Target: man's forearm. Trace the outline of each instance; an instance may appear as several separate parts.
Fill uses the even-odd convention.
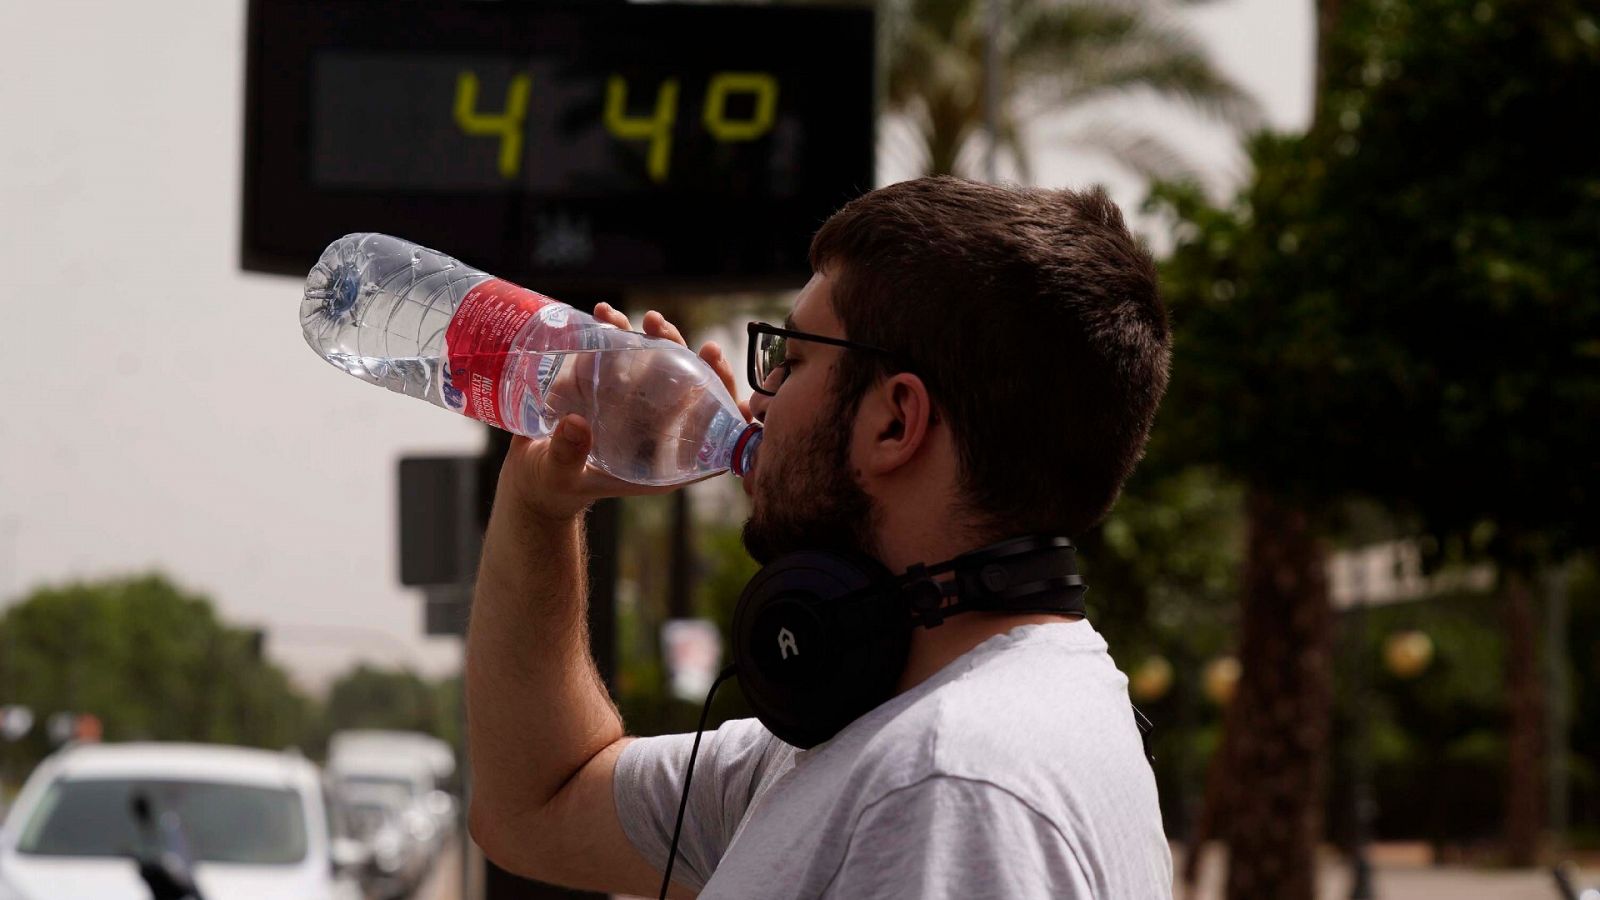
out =
[[[474,781],[474,815],[502,819],[537,813],[586,762],[624,734],[622,722],[593,663],[588,636],[586,558],[581,517],[563,521],[542,519],[500,492],[486,534],[467,641],[466,684],[470,759]]]

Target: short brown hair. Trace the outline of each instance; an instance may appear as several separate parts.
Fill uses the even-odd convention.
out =
[[[1053,532],[1076,538],[1105,517],[1142,454],[1168,379],[1171,339],[1152,258],[1101,187],[1085,191],[1011,188],[941,176],[902,182],[866,194],[843,207],[821,227],[810,246],[811,267],[832,281],[832,306],[849,339],[894,351],[902,365],[921,377],[953,430],[961,465],[962,510],[976,533],[997,539],[1027,532]],[[878,354],[845,353],[838,364],[836,397],[841,411],[854,412],[867,389],[897,369]]]

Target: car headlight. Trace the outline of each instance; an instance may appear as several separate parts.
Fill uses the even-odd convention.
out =
[[[372,843],[374,863],[383,874],[393,874],[401,868],[403,861],[403,849],[401,845],[401,837],[394,829],[386,828],[374,835]]]
[[[406,823],[411,836],[418,842],[427,843],[434,835],[434,822],[420,810],[413,809],[406,815]]]

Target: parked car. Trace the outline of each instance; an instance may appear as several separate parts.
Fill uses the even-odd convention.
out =
[[[352,834],[364,841],[371,853],[372,860],[367,887],[368,893],[376,900],[388,900],[409,895],[428,875],[434,856],[434,831],[432,824],[406,791],[392,786],[355,785],[340,789],[340,802],[350,821]]]
[[[452,795],[436,788],[455,773],[456,763],[453,750],[447,742],[433,736],[417,732],[369,729],[340,730],[329,737],[328,768],[338,777],[348,776],[357,781],[365,779],[370,783],[405,783],[413,796],[421,798],[423,805],[434,819],[440,844],[457,828],[459,807]]]
[[[437,793],[433,771],[423,758],[405,753],[383,753],[364,747],[361,751],[330,754],[328,766],[329,775],[346,802],[361,793],[386,792],[391,798],[389,802],[397,808],[407,829],[424,849],[424,854],[429,858],[440,849],[448,836],[450,823],[440,817],[437,805],[433,802]]]
[[[364,845],[339,832],[334,808],[325,796],[318,768],[298,755],[211,745],[145,743],[73,746],[46,759],[31,774],[0,828],[0,881],[25,900],[145,900],[150,896],[132,857],[141,851],[142,839],[133,812],[136,797],[176,823],[194,861],[194,877],[202,893],[211,900],[291,897],[300,900],[362,900],[360,877],[370,858]]]
[[[454,773],[456,764],[452,747],[441,739],[419,732],[373,729],[346,729],[331,734],[329,742],[329,760],[335,760],[342,754],[414,755],[422,757],[437,780],[447,779]]]

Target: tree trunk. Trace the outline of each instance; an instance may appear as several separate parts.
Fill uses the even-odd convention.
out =
[[[1503,609],[1506,634],[1506,681],[1508,724],[1505,838],[1509,863],[1514,866],[1534,866],[1538,860],[1542,810],[1543,715],[1542,688],[1538,675],[1536,640],[1536,618],[1529,576],[1520,566],[1503,567]]]
[[[1247,502],[1249,522],[1240,649],[1241,677],[1228,718],[1233,789],[1225,807],[1231,815],[1226,827],[1229,861],[1226,896],[1231,900],[1313,900],[1315,884],[1315,853],[1322,834],[1327,753],[1331,729],[1331,693],[1332,613],[1329,605],[1324,552],[1312,531],[1307,514],[1258,489],[1252,489]]]
[[[929,136],[928,143],[929,162],[927,175],[953,175],[956,161],[960,148],[959,140],[954,134],[936,133]]]
[[[1333,35],[1339,21],[1342,8],[1342,0],[1316,0],[1317,41],[1315,50],[1313,91],[1314,95],[1313,124],[1319,121],[1323,118],[1329,73],[1328,65]]]
[[[1252,488],[1247,500],[1248,540],[1240,641],[1241,680],[1224,721],[1225,734],[1214,765],[1219,777],[1208,782],[1194,844],[1215,833],[1229,848],[1226,893],[1229,900],[1312,900],[1316,892],[1316,849],[1322,833],[1328,743],[1332,732],[1332,622],[1323,552],[1312,535],[1305,513],[1286,507],[1260,489]],[[1323,115],[1332,40],[1342,14],[1342,0],[1316,0],[1313,128]],[[1191,894],[1199,877],[1199,846],[1192,846],[1182,875]]]
[[[1234,723],[1236,706],[1230,704],[1224,716],[1223,737],[1207,765],[1201,802],[1188,836],[1185,854],[1180,871],[1180,900],[1194,900],[1198,897],[1206,844],[1216,838],[1226,843],[1231,839],[1224,826],[1231,818],[1228,803],[1240,786],[1234,776],[1235,769],[1232,760],[1232,747],[1237,728]]]

